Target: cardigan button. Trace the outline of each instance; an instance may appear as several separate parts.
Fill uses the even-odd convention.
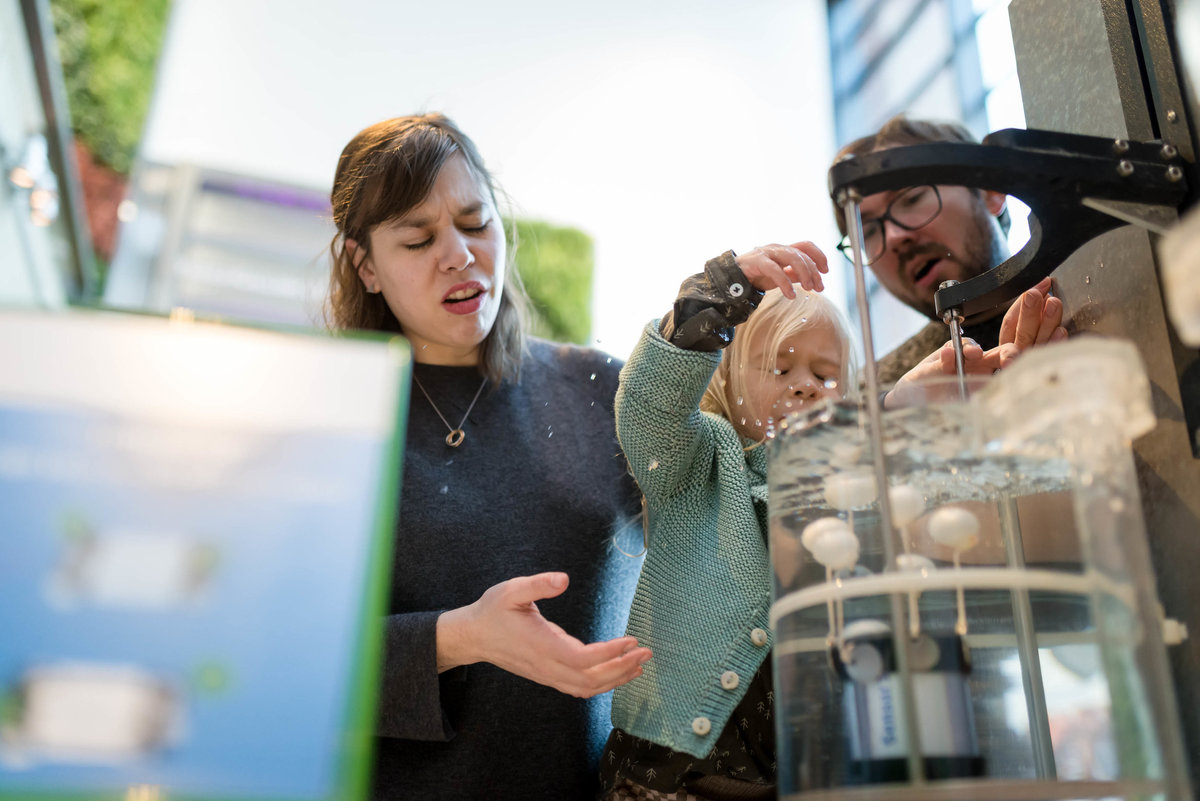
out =
[[[740,297],[744,292],[744,287],[739,283],[731,283],[728,289],[728,292],[731,297],[736,298]]]
[[[701,716],[696,718],[692,722],[692,729],[695,734],[702,737],[708,734],[711,729],[711,721],[706,717]]]
[[[732,691],[738,687],[740,682],[740,678],[736,672],[730,670],[724,672],[721,676],[721,686],[726,690]]]
[[[768,641],[768,636],[766,631],[760,628],[754,628],[750,634],[750,639],[755,646],[760,647],[767,645]]]

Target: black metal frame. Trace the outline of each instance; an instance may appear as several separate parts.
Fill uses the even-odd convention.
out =
[[[50,164],[57,177],[60,208],[72,253],[71,273],[66,275],[68,299],[74,301],[92,298],[97,288],[98,279],[95,274],[93,250],[73,146],[73,137],[67,100],[57,53],[48,0],[21,0],[21,8],[40,100],[46,122],[46,136]]]
[[[1017,197],[1030,207],[1030,240],[1020,251],[991,271],[935,293],[935,310],[959,309],[967,320],[1013,299],[1046,277],[1086,241],[1128,223],[1081,204],[1085,198],[1179,208],[1188,192],[1183,162],[1177,150],[1156,142],[1130,142],[1049,131],[1008,129],[990,134],[981,144],[937,143],[889,149],[842,161],[829,169],[829,194],[838,203],[853,189],[862,197],[919,184],[957,185],[1000,192]]]

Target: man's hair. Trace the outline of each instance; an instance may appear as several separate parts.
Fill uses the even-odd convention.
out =
[[[979,143],[967,128],[958,122],[910,119],[903,112],[888,120],[877,132],[852,141],[841,148],[833,160],[834,165],[847,158],[858,157],[882,149],[943,142],[966,143]],[[1006,236],[1012,221],[1006,206],[997,219]],[[834,213],[840,233],[846,234],[844,215],[835,202]]]

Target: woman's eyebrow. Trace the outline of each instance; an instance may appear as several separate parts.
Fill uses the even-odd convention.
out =
[[[424,228],[430,226],[433,222],[433,217],[427,216],[406,217],[399,218],[392,226],[396,228]],[[471,216],[480,213],[484,207],[484,202],[474,202],[460,208],[454,217],[458,217]]]

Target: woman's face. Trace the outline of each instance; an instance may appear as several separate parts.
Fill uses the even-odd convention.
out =
[[[731,405],[735,416],[733,424],[741,437],[758,441],[765,437],[769,419],[777,420],[818,400],[840,398],[843,392],[837,385],[842,369],[842,343],[833,324],[820,322],[782,340],[775,354],[769,352],[770,330],[761,327],[748,345],[743,371],[745,388],[742,403]]]
[[[462,154],[454,154],[443,166],[426,200],[399,218],[376,226],[370,233],[369,255],[358,264],[358,273],[368,291],[380,291],[413,347],[416,362],[449,365],[477,365],[480,346],[495,322],[502,296],[505,273],[506,243],[502,223],[486,188],[475,178]]]

